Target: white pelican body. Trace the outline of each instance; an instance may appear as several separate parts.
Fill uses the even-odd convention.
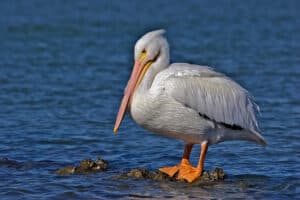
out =
[[[114,131],[116,132],[120,124],[126,109],[128,109],[133,120],[141,126],[158,134],[169,137],[183,140],[187,143],[181,163],[177,166],[161,168],[161,171],[172,176],[179,171],[178,178],[183,178],[190,182],[201,175],[206,152],[209,145],[229,140],[246,140],[255,142],[264,145],[266,144],[263,138],[258,132],[258,127],[255,116],[255,111],[256,107],[247,91],[235,82],[223,74],[214,71],[208,67],[183,63],[179,63],[169,64],[169,48],[166,40],[162,35],[164,30],[157,30],[145,34],[141,39],[137,41],[135,48],[135,65],[130,79],[127,86],[117,118]],[[195,169],[189,163],[189,155],[192,148],[193,144],[201,144],[202,149],[198,165]]]

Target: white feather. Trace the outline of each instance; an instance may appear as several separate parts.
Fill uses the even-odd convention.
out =
[[[257,131],[258,127],[255,115],[255,105],[253,102],[251,97],[247,91],[235,82],[223,74],[214,71],[208,67],[188,64],[186,63],[174,63],[164,70],[158,73],[152,84],[151,91],[154,92],[160,90],[162,90],[173,98],[187,107],[191,108],[217,122],[232,125],[237,125],[245,129],[253,131]]]
[[[133,119],[143,127],[161,135],[181,139],[189,143],[201,143],[207,140],[210,145],[228,140],[244,140],[253,141],[262,145],[266,144],[263,138],[258,132],[258,127],[255,114],[257,108],[247,90],[223,74],[213,71],[210,67],[181,63],[169,64],[169,48],[168,43],[163,36],[164,30],[160,30],[146,33],[142,38],[138,40],[135,46],[135,60],[139,60],[142,49],[147,52],[147,61],[154,61],[144,76],[132,97],[129,111]],[[240,129],[231,129],[238,126]]]

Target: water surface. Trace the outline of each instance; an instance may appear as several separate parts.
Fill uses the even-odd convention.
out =
[[[185,199],[193,197],[207,199],[295,199],[300,198],[300,148],[299,144],[300,98],[299,92],[300,78],[300,6],[298,1],[217,1],[188,1],[183,4],[179,1],[83,1],[1,1],[0,6],[0,141],[0,157],[7,157],[18,162],[0,162],[0,199],[52,199],[161,198],[172,198]],[[254,144],[243,142],[229,142],[211,146],[208,152],[205,168],[211,170],[217,166],[222,167],[229,177],[222,183],[200,187],[193,187],[187,184],[183,184],[137,180],[112,180],[112,176],[132,168],[141,167],[152,170],[179,162],[184,146],[183,142],[157,136],[139,127],[126,117],[117,135],[113,135],[112,129],[119,103],[133,63],[133,47],[136,40],[144,33],[155,28],[166,28],[171,50],[171,61],[188,62],[212,66],[217,70],[227,74],[240,83],[252,93],[261,109],[261,114],[258,118],[262,132],[268,142],[268,146],[263,148]],[[54,175],[55,170],[66,165],[75,164],[86,158],[95,158],[100,156],[109,161],[110,171],[103,173],[62,177]],[[197,163],[199,148],[197,145],[192,153],[192,162]]]

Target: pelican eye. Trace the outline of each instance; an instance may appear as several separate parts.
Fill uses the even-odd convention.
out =
[[[140,60],[141,58],[142,60],[146,58],[147,54],[146,50],[144,49],[143,49],[140,56]]]

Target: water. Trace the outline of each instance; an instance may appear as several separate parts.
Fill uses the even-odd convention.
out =
[[[230,199],[234,198],[249,199],[300,199],[300,142],[300,97],[299,93],[300,77],[300,5],[298,1],[242,1],[206,2],[190,1],[185,3],[160,1],[1,1],[0,6],[0,141],[0,156],[17,161],[17,163],[0,163],[0,199],[43,199],[168,198],[186,199],[193,197],[207,199]],[[182,184],[141,180],[113,180],[111,177],[125,170],[138,167],[154,170],[160,167],[178,163],[184,147],[183,142],[159,137],[139,127],[126,117],[117,135],[113,136],[112,129],[122,93],[133,63],[133,45],[140,35],[155,28],[165,28],[171,47],[171,61],[189,62],[209,65],[227,74],[251,91],[260,107],[262,115],[258,117],[263,134],[268,142],[266,149],[247,142],[229,142],[209,147],[205,168],[211,170],[217,166],[222,167],[229,176],[223,183],[194,188],[188,184]],[[100,157],[110,161],[110,171],[103,173],[60,177],[54,174],[56,169],[71,164],[77,164],[81,159]],[[200,148],[196,147],[192,153],[192,162],[196,163]]]

